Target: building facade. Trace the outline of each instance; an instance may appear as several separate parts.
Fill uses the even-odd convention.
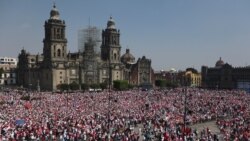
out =
[[[171,84],[175,84],[180,85],[180,78],[181,78],[180,74],[182,74],[182,71],[177,71],[173,68],[169,69],[171,70],[163,70],[155,72],[155,80],[168,80],[166,81],[173,83]]]
[[[151,66],[151,60],[146,58],[144,55],[141,59],[140,57],[135,63],[135,59],[133,55],[131,54],[130,53],[129,49],[127,49],[125,54],[122,57],[122,61],[125,65],[125,80],[128,80],[129,84],[137,86],[149,85],[154,86],[154,80],[155,82],[154,75],[154,71]]]
[[[176,85],[177,86],[181,86],[196,87],[200,87],[201,85],[201,73],[199,73],[196,69],[192,68],[188,68],[184,71],[177,71],[173,68],[168,71],[166,71],[162,70],[155,73],[155,79],[158,80],[166,80],[172,84]]]
[[[224,63],[224,61],[220,59],[216,62],[215,67],[212,67],[202,66],[201,70],[202,74],[202,87],[206,88],[219,89],[243,89],[249,91],[250,89],[250,68],[249,66],[243,67],[233,67],[227,63]]]
[[[201,78],[201,73],[199,73],[196,69],[192,68],[187,68],[185,72],[182,73],[182,76],[180,82],[181,82],[181,86],[197,87],[201,87],[202,77]]]
[[[0,57],[0,67],[1,71],[0,80],[0,85],[15,85],[16,83],[16,72],[15,70],[17,66],[17,60],[16,58],[6,57]]]
[[[45,21],[44,30],[45,28],[45,36],[43,40],[43,53],[41,54],[33,55],[23,49],[19,55],[18,59],[19,59],[17,71],[18,84],[29,88],[41,90],[56,90],[60,84],[69,84],[73,83],[82,84],[86,84],[111,83],[115,80],[127,80],[125,73],[126,69],[126,65],[121,60],[120,30],[116,29],[115,22],[112,17],[108,20],[106,29],[102,30],[101,53],[96,53],[95,48],[95,41],[90,38],[84,43],[84,48],[83,52],[80,51],[72,53],[68,51],[66,34],[65,31],[66,26],[65,21],[60,19],[60,15],[55,5],[50,12],[50,18]],[[139,82],[149,81],[150,74],[148,70],[144,77]],[[151,60],[148,67],[152,68],[151,67]],[[138,62],[143,62],[145,58],[140,61]]]

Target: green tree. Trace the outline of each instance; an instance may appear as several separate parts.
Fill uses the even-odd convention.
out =
[[[107,83],[100,83],[100,88],[103,89],[107,89]]]
[[[124,80],[115,80],[114,82],[113,80],[114,87],[115,89],[120,90],[124,90],[128,89],[128,81]]]
[[[70,89],[69,88],[69,85],[67,84],[60,84],[56,86],[58,87],[57,88],[63,91],[66,90]]]
[[[178,87],[178,83],[169,81],[170,80],[156,80],[155,83],[156,86],[162,88],[166,87],[169,88],[174,88]]]
[[[172,85],[171,81],[166,80],[166,87],[172,87]]]
[[[158,87],[162,87],[160,88],[165,87],[167,86],[167,81],[165,80],[155,80],[155,85]]]
[[[70,84],[69,85],[70,89],[73,90],[79,90],[79,83],[78,85],[75,81]]]
[[[133,89],[135,86],[136,85],[128,84],[128,88],[131,89]]]
[[[89,89],[89,85],[85,83],[82,83],[81,85],[81,89],[84,90],[88,90]]]
[[[92,84],[91,83],[90,88],[96,89],[100,88],[100,85],[98,84]]]
[[[178,87],[178,83],[176,82],[172,82],[172,88],[177,88]]]

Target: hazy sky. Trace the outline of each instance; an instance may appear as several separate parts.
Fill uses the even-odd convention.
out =
[[[170,68],[183,69],[190,67],[194,67],[200,71],[201,65],[214,66],[216,61],[221,57],[224,61],[234,66],[243,66],[250,65],[250,0],[60,0],[56,0],[56,6],[60,13],[60,18],[66,21],[66,36],[68,40],[68,49],[71,53],[77,51],[77,31],[81,28],[88,26],[89,20],[89,16],[91,25],[96,26],[102,29],[106,28],[107,21],[111,15],[116,22],[116,26],[121,32],[121,37],[122,55],[128,47],[136,59],[144,55],[152,60],[152,65],[155,70],[169,70]],[[53,0],[0,0],[0,56],[4,56],[17,57],[19,52],[23,47],[29,52],[33,54],[42,53],[44,33],[44,23],[48,18],[53,5]]]

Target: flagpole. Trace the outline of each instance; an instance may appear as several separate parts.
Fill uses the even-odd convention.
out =
[[[186,120],[187,112],[186,114],[187,110],[187,87],[186,85],[184,89],[183,87],[184,99],[184,108],[183,121],[184,128],[183,133],[183,138],[185,138],[186,134],[185,135],[186,129]]]

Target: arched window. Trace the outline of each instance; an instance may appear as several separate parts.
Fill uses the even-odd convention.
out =
[[[64,39],[64,31],[65,30],[61,29],[61,39]]]
[[[114,53],[114,60],[117,60],[117,55],[118,54]]]
[[[60,57],[61,55],[61,50],[59,48],[57,51],[57,56]]]
[[[54,28],[54,34],[53,32],[54,35],[55,40],[56,38],[56,28]]]
[[[113,44],[117,45],[116,44],[116,39],[117,38],[113,37]]]

